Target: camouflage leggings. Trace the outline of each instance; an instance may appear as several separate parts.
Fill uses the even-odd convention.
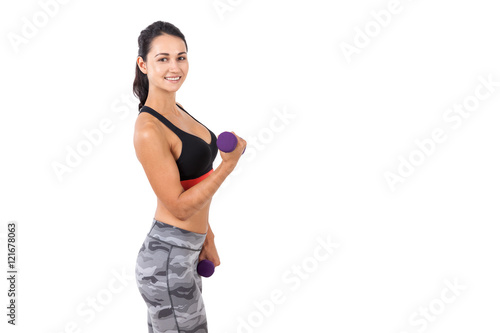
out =
[[[196,233],[179,228],[159,221],[153,218],[152,226],[138,253],[135,271],[137,286],[147,306],[148,323],[149,333],[208,333],[207,320],[202,295],[202,281],[196,270],[198,259],[206,234]]]

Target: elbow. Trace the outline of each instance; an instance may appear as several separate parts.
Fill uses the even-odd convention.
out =
[[[181,221],[186,221],[190,218],[192,214],[190,213],[188,208],[178,199],[177,201],[173,202],[166,203],[165,201],[162,201],[163,206],[167,208],[167,209],[173,217]]]
[[[177,205],[174,206],[166,209],[173,215],[173,217],[183,222],[187,220],[190,216],[187,211],[187,210]]]
[[[175,217],[182,221],[186,221],[193,216],[196,212],[196,211],[193,207],[186,204],[187,203],[182,203],[178,202],[180,203],[175,207],[178,208],[174,211],[176,212]]]
[[[178,209],[174,215],[175,217],[181,221],[187,221],[190,216],[186,211],[187,210],[182,209]]]

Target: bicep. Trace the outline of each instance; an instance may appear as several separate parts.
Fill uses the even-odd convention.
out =
[[[161,137],[157,130],[151,127],[148,127],[136,132],[134,136],[134,145],[137,157],[142,165],[153,190],[159,199],[173,215],[178,215],[179,210],[178,203],[178,199],[180,195],[184,190],[180,182],[180,177],[177,165],[171,151],[165,146],[165,142]]]

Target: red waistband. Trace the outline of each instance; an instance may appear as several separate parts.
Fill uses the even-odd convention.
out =
[[[181,184],[184,188],[186,190],[190,188],[200,182],[204,179],[208,177],[214,170],[212,169],[205,174],[199,177],[194,179],[190,179],[181,181]]]

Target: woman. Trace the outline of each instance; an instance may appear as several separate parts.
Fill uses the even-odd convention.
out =
[[[214,237],[208,221],[210,204],[213,196],[226,178],[234,169],[247,143],[237,136],[238,141],[236,149],[230,153],[220,152],[222,161],[214,171],[212,164],[218,152],[215,134],[189,114],[175,99],[177,90],[181,87],[188,73],[187,44],[183,34],[173,24],[157,21],[142,31],[138,39],[139,49],[136,65],[136,75],[133,86],[134,93],[140,100],[134,135],[134,145],[137,156],[157,197],[157,207],[151,228],[138,253],[135,273],[138,288],[147,305],[149,332],[187,332],[200,333],[207,332],[207,320],[201,292],[203,283],[196,271],[197,262],[207,258],[217,266],[221,263],[214,244]]]

